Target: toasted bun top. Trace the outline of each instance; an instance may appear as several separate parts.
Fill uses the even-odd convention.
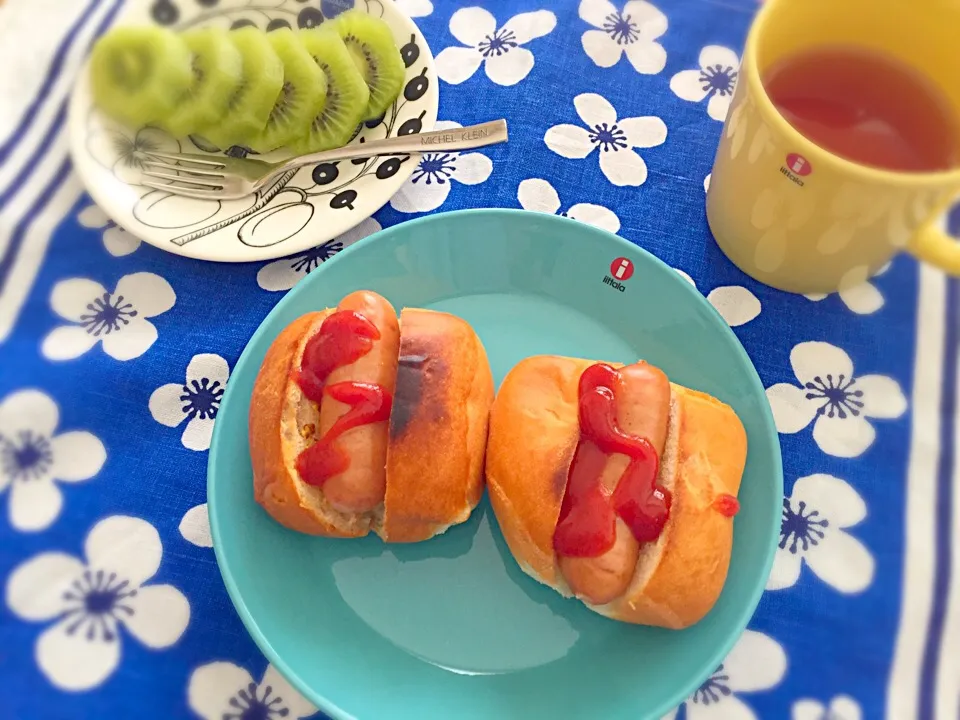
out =
[[[728,406],[705,394],[672,384],[671,416],[666,449],[661,464],[661,480],[673,493],[670,519],[657,542],[644,545],[634,578],[623,598],[594,610],[624,621],[682,628],[700,619],[714,603],[724,583],[732,543],[732,522],[711,507],[719,493],[737,494],[746,456],[746,436],[739,418]],[[578,409],[578,384],[581,373],[596,361],[541,355],[523,360],[505,377],[492,408],[487,453],[487,482],[498,521],[511,550],[526,573],[566,594],[570,593],[558,567],[552,544],[570,466],[579,438]]]
[[[566,590],[555,561],[552,540],[565,490],[569,469],[579,440],[578,407],[578,384],[580,376],[593,361],[551,356],[525,358],[509,372],[501,384],[491,411],[487,450],[486,476],[492,503],[505,538],[522,567],[527,566],[542,582]]]
[[[446,313],[417,309],[403,309],[400,316],[401,336],[399,367],[390,424],[387,457],[387,481],[383,536],[392,542],[412,542],[430,537],[452,524],[464,521],[479,501],[483,487],[482,467],[486,438],[488,410],[493,399],[493,382],[485,350],[471,326],[460,318]]]

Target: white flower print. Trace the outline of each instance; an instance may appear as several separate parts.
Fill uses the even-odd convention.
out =
[[[656,40],[666,32],[668,25],[667,17],[650,3],[643,0],[629,0],[621,12],[608,0],[582,0],[579,6],[579,17],[597,29],[586,31],[582,36],[581,41],[585,52],[598,67],[607,68],[616,65],[625,53],[629,62],[639,74],[656,74],[662,71],[666,63],[666,51]]]
[[[104,229],[102,241],[105,248],[111,255],[119,257],[131,254],[139,248],[141,240],[128,232],[111,221],[97,205],[89,205],[79,213],[78,220],[82,226],[89,228]]]
[[[814,422],[813,437],[820,449],[830,455],[847,458],[858,457],[874,442],[876,432],[867,418],[884,419],[898,418],[906,411],[907,401],[895,379],[881,375],[855,376],[853,362],[843,350],[825,342],[812,341],[798,344],[791,350],[790,361],[800,387],[787,383],[776,384],[766,390],[778,431],[784,434],[795,434]]]
[[[714,289],[707,295],[707,299],[730,326],[735,327],[743,325],[755,319],[760,313],[762,309],[760,300],[747,288],[740,286],[722,286]],[[696,283],[690,275],[682,270],[675,268],[673,269],[692,285],[696,288]]]
[[[243,720],[255,718],[266,720],[301,720],[315,714],[318,710],[298,692],[272,665],[268,665],[259,683],[255,682],[248,671],[230,662],[218,661],[200,666],[191,673],[187,691],[188,704],[192,710],[205,720]]]
[[[567,211],[560,211],[562,206],[557,192],[549,182],[542,179],[533,178],[522,181],[519,186],[517,196],[521,206],[525,210],[559,215],[572,218],[616,234],[620,228],[620,221],[614,212],[604,207],[588,203],[579,203],[572,206]]]
[[[618,186],[638,186],[644,183],[647,177],[647,166],[642,157],[633,148],[648,148],[663,145],[667,136],[667,127],[661,118],[654,116],[618,119],[615,108],[602,96],[592,93],[586,93],[577,96],[574,100],[575,109],[587,128],[569,124],[552,126],[546,133],[544,138],[549,149],[565,158],[579,159],[586,158],[595,150],[599,150],[599,162],[602,171],[610,182]]]
[[[356,242],[382,229],[380,223],[373,218],[367,218],[351,229],[337,237],[305,252],[268,263],[258,271],[257,278],[258,285],[263,289],[269,291],[285,291],[290,289],[299,281],[322,263]]]
[[[678,268],[673,268],[682,278],[692,286],[696,287],[696,283],[694,279],[689,274],[682,270]]]
[[[816,248],[819,253],[829,256],[838,253],[849,245],[858,233],[882,220],[888,213],[892,216],[891,208],[895,200],[885,193],[879,195],[876,187],[848,181],[843,183],[831,196],[829,203],[829,212],[830,226],[816,239]]]
[[[840,695],[833,698],[830,702],[829,707],[825,707],[822,703],[811,699],[800,699],[792,705],[791,720],[861,720],[862,712],[859,704],[851,697],[844,695]]]
[[[395,0],[396,6],[404,13],[411,18],[424,17],[428,16],[433,13],[434,8],[431,0]]]
[[[730,115],[729,119],[725,124],[724,136],[731,139],[729,154],[731,159],[735,159],[739,154],[745,142],[749,127],[748,117],[750,113],[754,108],[753,103],[748,94],[747,97],[735,107]]]
[[[816,209],[809,193],[796,193],[794,185],[784,182],[777,189],[765,188],[758,194],[751,211],[751,222],[754,228],[763,232],[755,248],[754,261],[759,269],[766,272],[773,272],[782,266],[787,259],[788,239],[804,226]]]
[[[492,161],[483,153],[427,152],[421,155],[418,166],[410,177],[390,201],[391,206],[396,210],[403,213],[416,213],[434,210],[443,204],[451,191],[452,181],[468,185],[480,184],[488,179],[493,169]],[[459,123],[448,121],[438,121],[435,125],[435,129],[442,130],[462,127]]]
[[[760,301],[749,289],[741,286],[722,286],[714,289],[707,295],[707,299],[731,327],[741,326],[756,318],[760,313],[762,308]]]
[[[499,85],[512,86],[523,80],[531,71],[535,62],[533,52],[522,46],[553,31],[556,26],[556,15],[546,10],[517,14],[498,30],[496,20],[486,9],[478,7],[467,7],[456,11],[451,18],[449,25],[451,34],[466,47],[449,47],[440,52],[435,59],[438,76],[448,84],[459,84],[472,77],[483,62],[488,79]]]
[[[104,682],[115,670],[121,658],[121,626],[149,649],[169,648],[181,637],[189,622],[190,610],[188,601],[176,587],[164,584],[145,585],[158,571],[162,555],[162,545],[156,529],[145,520],[124,516],[111,516],[97,523],[87,535],[84,546],[85,563],[63,552],[43,553],[19,565],[9,577],[6,588],[6,603],[14,614],[27,621],[56,621],[41,634],[36,645],[35,654],[40,670],[58,688],[75,691],[90,689]]]
[[[48,528],[59,515],[63,501],[62,494],[55,481],[71,483],[85,481],[98,474],[106,459],[106,452],[102,442],[90,432],[72,431],[55,435],[59,420],[59,408],[53,399],[39,390],[28,389],[11,393],[0,402],[0,493],[10,486],[9,513],[11,525],[20,531],[38,531]]]
[[[860,541],[847,534],[843,529],[856,525],[866,517],[867,509],[865,503],[853,487],[841,479],[825,474],[817,474],[797,479],[790,498],[784,498],[779,543],[770,577],[766,586],[769,591],[795,586],[800,574],[802,561],[806,562],[819,578],[844,594],[861,592],[869,586],[873,579],[875,565],[873,557]]]
[[[113,358],[123,361],[138,357],[147,351],[157,339],[157,329],[148,319],[160,315],[173,307],[176,297],[172,287],[164,278],[152,273],[142,272],[123,276],[112,293],[97,282],[83,278],[74,278],[58,282],[54,287],[50,299],[52,308],[59,316],[73,324],[56,327],[42,341],[42,354],[50,360],[69,360],[79,357],[102,340],[104,351]]]
[[[209,449],[214,424],[230,373],[227,361],[215,354],[198,354],[193,357],[187,367],[186,382],[165,384],[151,394],[148,404],[151,414],[156,421],[168,427],[175,427],[188,420],[181,437],[182,444],[190,450],[201,451]]]
[[[847,286],[843,284],[838,293],[839,297],[845,306],[854,313],[863,315],[875,313],[882,308],[885,303],[884,297],[877,287],[867,279],[861,282]],[[818,302],[826,298],[828,294],[806,294],[806,298],[812,301]],[[882,275],[890,268],[892,262],[888,262],[874,274],[873,279]]]
[[[757,716],[751,708],[739,698],[738,693],[751,693],[771,689],[780,683],[786,673],[787,657],[781,645],[768,636],[756,631],[747,630],[723,662],[714,672],[685,702],[687,720],[756,720]],[[676,709],[664,716],[664,720],[673,720],[677,714]]]
[[[703,48],[699,56],[699,69],[681,71],[673,76],[670,81],[670,88],[681,99],[699,103],[706,99],[708,115],[715,120],[722,122],[726,117],[731,103],[740,65],[740,59],[734,51],[722,46],[711,45]]]
[[[753,137],[750,143],[747,158],[749,163],[753,164],[763,156],[768,156],[775,151],[777,147],[773,140],[772,132],[766,124],[762,122],[754,129],[748,118],[756,114],[753,102],[748,95],[731,110],[725,126],[724,136],[731,139],[729,147],[729,155],[731,159],[736,158],[742,150],[751,131],[753,132]]]
[[[203,503],[192,508],[185,513],[178,528],[182,536],[189,542],[197,546],[209,548],[213,546],[209,521],[207,504]]]

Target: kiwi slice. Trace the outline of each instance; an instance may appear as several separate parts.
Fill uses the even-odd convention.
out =
[[[192,53],[193,82],[178,103],[176,109],[162,122],[162,126],[175,137],[184,137],[222,119],[231,98],[242,81],[242,58],[240,52],[230,41],[228,32],[221,28],[210,27],[186,31],[181,36]]]
[[[308,133],[293,144],[294,151],[303,154],[342,146],[348,143],[357,127],[365,118],[369,100],[369,88],[336,30],[325,28],[300,30],[300,37],[304,46],[324,73],[327,81],[327,92],[325,102],[310,124]]]
[[[346,45],[369,88],[370,98],[364,118],[373,118],[382,115],[399,96],[405,75],[405,66],[390,29],[384,21],[359,10],[350,10],[338,16],[333,24]]]
[[[254,137],[265,128],[284,83],[284,65],[275,52],[267,36],[257,28],[248,26],[229,32],[229,38],[240,53],[242,60],[242,80],[229,100],[224,116],[199,132],[202,136],[216,146],[223,149],[236,145],[243,145],[249,138]]]
[[[284,77],[282,88],[268,117],[265,127],[259,132],[247,139],[246,145],[256,152],[263,153],[281,147],[303,135],[322,107],[327,93],[327,83],[326,76],[291,29],[284,28],[268,33],[267,38],[274,51],[283,63]]]
[[[91,90],[95,104],[104,112],[118,121],[138,128],[162,120],[172,113],[183,94],[192,84],[191,52],[183,40],[171,31],[158,27],[131,27],[116,28],[101,37],[93,48],[90,65]]]

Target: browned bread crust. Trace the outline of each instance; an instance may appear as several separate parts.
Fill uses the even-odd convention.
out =
[[[450,314],[418,309],[404,309],[400,316],[401,338],[399,365],[387,454],[387,486],[382,536],[390,542],[411,542],[426,539],[466,520],[479,501],[483,490],[483,464],[489,408],[493,400],[493,380],[485,351],[477,335],[466,321]]]

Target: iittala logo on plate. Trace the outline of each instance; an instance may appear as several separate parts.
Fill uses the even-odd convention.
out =
[[[780,172],[790,179],[790,180],[803,188],[804,182],[800,178],[810,175],[813,169],[809,161],[804,157],[797,153],[791,153],[786,156],[786,164],[780,168]]]
[[[610,275],[605,276],[603,280],[604,283],[621,292],[625,292],[625,287],[623,283],[628,280],[633,275],[634,269],[634,265],[632,261],[624,257],[618,257],[610,264]]]

